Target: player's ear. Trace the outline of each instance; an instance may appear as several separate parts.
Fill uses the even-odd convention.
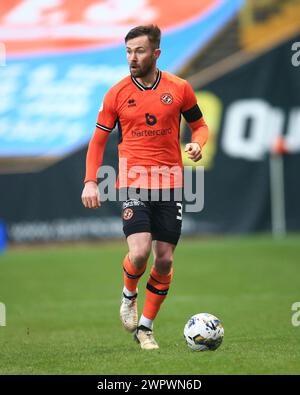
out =
[[[161,51],[158,47],[158,49],[155,49],[154,52],[154,56],[156,60],[158,59],[161,53]]]

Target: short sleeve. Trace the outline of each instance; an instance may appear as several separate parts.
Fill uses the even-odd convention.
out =
[[[116,101],[114,93],[111,89],[110,89],[104,97],[103,102],[100,108],[97,119],[96,127],[97,127],[105,131],[110,132],[114,129],[118,116],[115,108],[116,106]]]

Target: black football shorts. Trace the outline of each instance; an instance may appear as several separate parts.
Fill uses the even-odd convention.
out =
[[[152,239],[167,242],[175,245],[177,244],[181,234],[182,220],[182,194],[176,195],[173,189],[170,189],[167,198],[159,191],[154,197],[150,190],[145,192],[146,194],[138,198],[133,198],[127,195],[128,199],[123,201],[122,208],[123,230],[126,237],[135,233],[148,232],[152,234]]]

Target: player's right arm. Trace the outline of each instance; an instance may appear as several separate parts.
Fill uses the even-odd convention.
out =
[[[110,133],[115,127],[117,116],[114,106],[115,101],[110,90],[104,98],[103,105],[99,112],[95,130],[89,144],[86,160],[86,171],[84,183],[85,183],[81,198],[83,205],[87,208],[97,208],[101,206],[99,189],[97,183],[97,172],[102,163],[106,143]]]
[[[81,198],[83,205],[87,208],[97,208],[101,206],[100,199],[100,194],[98,189],[97,180],[97,172],[102,163],[104,151],[107,139],[108,139],[109,133],[100,130],[96,127],[94,134],[89,144],[86,160],[86,174],[84,182],[85,183]]]

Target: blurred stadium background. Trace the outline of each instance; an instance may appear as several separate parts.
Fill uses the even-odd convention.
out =
[[[299,300],[300,206],[300,0],[173,0],[172,5],[166,0],[87,0],[76,3],[66,0],[7,0],[0,4],[0,248],[0,299],[7,307],[7,327],[0,329],[0,373],[160,373],[224,373],[300,373],[299,328],[291,327],[291,304]],[[167,352],[161,366],[150,356],[150,365],[134,370],[138,354],[124,344],[127,335],[119,334],[118,309],[121,275],[120,262],[127,248],[122,234],[119,203],[106,202],[100,210],[85,210],[81,202],[87,144],[93,132],[97,113],[106,90],[128,73],[123,38],[132,26],[156,22],[162,29],[162,54],[158,66],[188,79],[193,86],[211,132],[201,165],[205,166],[205,207],[200,214],[185,213],[182,242],[178,248],[178,274],[173,293],[158,321],[167,325],[158,331]],[[190,356],[180,342],[184,320],[200,310],[207,310],[224,318],[228,344],[224,344],[225,357],[221,352],[212,358],[204,356],[199,369],[199,356]],[[117,167],[117,133],[112,133],[106,149],[104,163]],[[181,138],[182,148],[189,137],[189,131],[182,122]],[[258,322],[272,326],[273,336],[261,332]],[[115,344],[123,357],[118,361],[111,343]],[[191,278],[181,267],[188,259]],[[174,361],[179,350],[182,356],[178,366]],[[100,289],[106,296],[106,301],[100,300]],[[195,165],[184,156],[185,165]],[[246,360],[240,358],[242,351],[247,354]],[[81,244],[93,240],[100,244]],[[118,339],[111,339],[116,330]],[[197,236],[192,242],[187,236]]]

